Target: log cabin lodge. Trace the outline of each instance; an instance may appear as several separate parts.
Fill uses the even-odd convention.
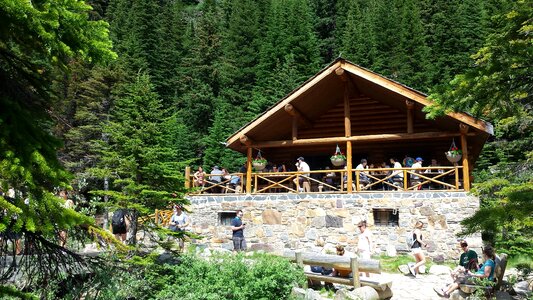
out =
[[[231,248],[231,230],[226,226],[238,208],[243,210],[249,225],[245,231],[251,248],[271,250],[309,248],[319,236],[331,244],[354,245],[357,235],[355,224],[366,219],[377,238],[377,251],[405,250],[403,234],[412,229],[415,220],[422,220],[431,237],[441,239],[430,245],[430,257],[439,258],[455,257],[456,235],[460,230],[460,221],[473,213],[479,206],[479,199],[469,194],[471,183],[471,171],[487,139],[494,132],[491,124],[460,112],[451,112],[432,120],[427,119],[423,109],[432,103],[424,94],[343,59],[338,58],[255,119],[244,126],[227,139],[226,146],[247,156],[246,172],[231,174],[219,182],[206,175],[206,186],[194,187],[193,169],[186,169],[186,187],[192,188],[189,196],[195,231],[209,238],[208,243]],[[304,157],[311,168],[311,172],[297,172],[295,165],[297,157]],[[390,164],[390,158],[397,158],[402,164],[402,169],[382,168],[381,163]],[[421,169],[410,168],[414,156],[425,160]],[[355,168],[362,158],[374,167],[362,171]],[[256,158],[265,158],[269,165],[286,167],[272,172],[266,164],[257,163]],[[334,161],[330,158],[338,148],[345,157],[344,161]],[[459,155],[445,155],[454,145],[458,148]],[[480,236],[474,236],[470,244],[481,244]],[[429,166],[431,160],[436,160],[436,166]],[[401,172],[401,179],[392,176]]]

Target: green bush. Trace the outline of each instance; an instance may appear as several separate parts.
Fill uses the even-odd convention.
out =
[[[120,300],[125,299],[203,299],[207,300],[224,299],[289,299],[292,287],[297,285],[302,286],[306,280],[302,270],[284,258],[265,254],[249,256],[228,254],[213,256],[207,260],[193,255],[177,256],[166,259],[174,264],[160,262],[157,255],[151,255],[145,258],[135,257],[127,261],[116,261],[108,266],[100,268],[98,272],[82,280],[70,280],[61,284],[68,287],[68,294],[60,294],[62,299],[77,299],[81,298],[90,299]],[[49,294],[42,299],[54,299],[53,290],[45,291],[37,291],[39,295]]]
[[[176,266],[167,266],[175,275],[173,282],[169,282],[155,295],[154,299],[262,299],[287,299],[291,292],[292,286],[301,285],[306,281],[302,270],[296,267],[285,259],[269,255],[256,255],[252,257],[246,257],[242,255],[226,255],[213,257],[208,261],[190,256],[184,257],[181,264]]]

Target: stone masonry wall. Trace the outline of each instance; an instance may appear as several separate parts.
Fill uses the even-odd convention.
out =
[[[203,195],[189,197],[193,231],[205,237],[197,242],[212,247],[232,249],[231,232],[230,226],[220,225],[219,212],[229,212],[242,209],[244,213],[243,220],[246,224],[245,235],[249,248],[270,250],[279,252],[285,249],[313,249],[318,238],[324,239],[328,248],[338,244],[346,245],[348,251],[355,251],[359,232],[356,224],[362,220],[367,220],[368,226],[374,235],[375,251],[379,254],[393,247],[398,251],[407,251],[405,234],[412,231],[416,220],[424,221],[423,238],[429,244],[426,252],[433,260],[440,261],[444,259],[457,259],[459,253],[456,234],[461,231],[460,221],[474,213],[479,207],[479,199],[462,192],[395,192],[344,194],[279,194],[215,196]],[[390,226],[375,225],[372,209],[392,209],[399,214],[399,226]],[[476,250],[481,246],[481,236],[466,237],[472,248]]]

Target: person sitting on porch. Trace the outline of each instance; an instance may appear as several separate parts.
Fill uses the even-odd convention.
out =
[[[444,170],[442,169],[426,169],[425,173],[444,173]],[[437,160],[433,158],[432,160],[431,158],[431,165],[428,167],[436,168],[434,167],[439,167]]]
[[[403,171],[399,169],[403,168],[402,167],[401,163],[399,162],[397,158],[390,158],[390,161],[393,166],[394,169],[398,169],[397,171],[393,171],[392,176],[387,180],[392,184],[400,182],[400,186],[403,179]]]
[[[210,174],[210,181],[211,181],[213,185],[218,184],[222,181],[222,175],[224,175],[224,171],[220,170],[219,166],[214,166],[212,171]],[[211,191],[214,193],[221,192],[220,187],[216,186],[215,186],[211,188]]]
[[[304,173],[293,180],[295,185],[299,186],[299,191],[301,192],[305,190],[305,191],[310,192],[310,186],[308,177],[310,176],[310,173]],[[308,164],[305,162],[303,157],[298,157],[296,165],[298,173],[299,172],[310,172],[310,168]]]
[[[204,179],[206,175],[206,174],[201,166],[199,166],[198,169],[193,175],[194,180],[193,183],[195,187],[204,187],[205,183]]]
[[[361,159],[361,161],[359,165],[357,165],[356,170],[360,170],[359,175],[359,182],[362,187],[366,186],[366,185],[370,184],[370,179],[367,174],[364,170],[368,169],[367,160],[365,159]]]

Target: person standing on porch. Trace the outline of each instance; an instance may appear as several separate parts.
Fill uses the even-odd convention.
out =
[[[299,157],[297,160],[296,166],[298,172],[310,172],[310,168],[308,164],[305,161],[303,157]],[[304,191],[303,184],[304,186],[304,182],[308,182],[308,180],[309,179],[305,178],[310,176],[310,173],[305,173],[298,176],[299,189],[301,189],[298,191]],[[297,185],[297,180],[296,178],[293,180],[295,185]]]
[[[235,213],[237,213],[236,217],[231,221],[232,237],[233,242],[234,246],[234,252],[243,251],[247,250],[246,249],[246,242],[245,240],[243,231],[247,223],[243,223],[242,220],[243,214],[242,210],[239,210]]]

